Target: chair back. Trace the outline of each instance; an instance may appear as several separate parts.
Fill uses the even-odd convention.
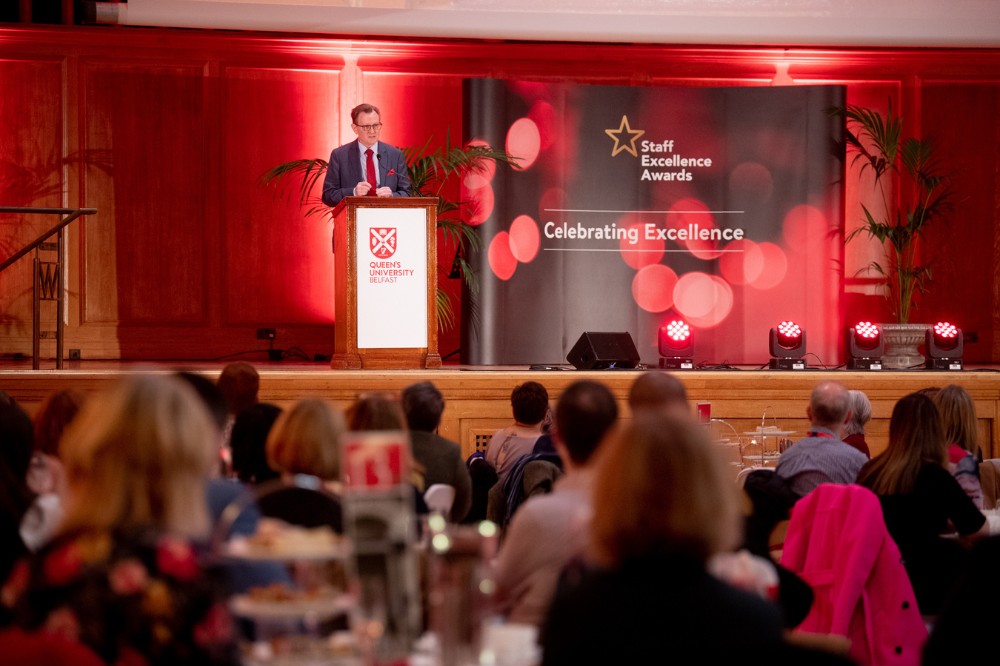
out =
[[[468,523],[474,523],[487,519],[487,513],[489,492],[498,481],[496,469],[481,456],[471,456],[467,462],[471,482],[472,500],[470,509],[463,522]]]
[[[424,494],[424,499],[430,511],[440,513],[446,517],[449,516],[455,497],[455,488],[451,485],[440,483],[436,483],[427,488]]]

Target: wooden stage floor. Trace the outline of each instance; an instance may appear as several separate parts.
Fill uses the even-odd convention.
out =
[[[886,446],[889,417],[894,403],[903,395],[922,388],[956,383],[967,389],[976,403],[984,457],[1000,457],[1000,368],[982,367],[956,372],[941,372],[920,370],[864,372],[838,370],[770,371],[756,368],[678,371],[688,390],[690,402],[710,402],[712,417],[724,422],[725,430],[742,434],[765,424],[802,434],[808,426],[804,411],[812,388],[819,380],[832,379],[866,392],[872,402],[874,417],[868,428],[868,439],[874,454]],[[585,378],[605,382],[620,401],[623,417],[629,417],[626,401],[630,385],[643,370],[583,371],[573,370],[532,370],[526,367],[483,367],[449,366],[433,370],[332,370],[326,363],[254,363],[261,375],[260,400],[286,406],[303,397],[326,398],[345,408],[361,393],[373,391],[397,392],[412,382],[431,380],[444,394],[447,404],[440,431],[444,436],[459,442],[466,454],[485,444],[491,434],[511,421],[509,398],[513,386],[531,379],[546,386],[553,400],[572,382]],[[125,374],[140,372],[169,372],[179,369],[196,371],[214,380],[225,363],[200,362],[138,363],[114,361],[67,361],[59,371],[50,360],[48,369],[31,370],[30,361],[0,361],[0,389],[11,395],[32,414],[47,394],[62,388],[75,388],[95,394]]]

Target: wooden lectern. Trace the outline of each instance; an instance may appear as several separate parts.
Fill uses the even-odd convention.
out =
[[[334,208],[335,300],[335,341],[331,367],[339,369],[392,369],[437,368],[442,365],[438,349],[436,298],[437,285],[436,232],[437,199],[426,197],[353,197],[346,197]]]

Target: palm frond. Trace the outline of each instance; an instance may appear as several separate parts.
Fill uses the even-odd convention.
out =
[[[891,99],[885,114],[861,106],[851,105],[832,111],[845,119],[845,147],[855,154],[850,164],[862,174],[871,171],[885,211],[885,215],[877,215],[865,204],[861,205],[863,215],[862,224],[845,237],[848,242],[863,234],[882,245],[885,256],[884,262],[873,262],[864,270],[877,272],[885,281],[885,291],[890,309],[899,322],[906,323],[918,296],[925,293],[931,280],[930,267],[918,263],[918,240],[924,236],[929,224],[946,221],[954,208],[954,191],[952,181],[934,142],[930,138],[902,137],[902,117],[894,114]],[[891,186],[881,181],[886,177]]]
[[[436,304],[439,330],[449,330],[455,326],[455,317],[450,297],[444,290],[439,287],[436,292]]]
[[[277,165],[266,171],[260,176],[260,181],[264,186],[276,188],[278,192],[282,192],[287,180],[291,178],[299,179],[299,203],[304,206],[309,203],[310,198],[315,199],[314,191],[317,182],[325,178],[328,167],[328,162],[320,158],[294,160]],[[313,210],[306,214],[313,214]]]

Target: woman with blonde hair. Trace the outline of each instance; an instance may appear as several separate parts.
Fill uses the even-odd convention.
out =
[[[340,450],[345,424],[343,413],[332,403],[319,399],[303,399],[281,414],[275,422],[267,438],[266,451],[268,464],[281,475],[281,480],[257,486],[257,504],[262,515],[283,520],[296,525],[313,528],[327,526],[339,533],[343,531],[342,507],[339,496],[340,492],[341,459]]]
[[[890,421],[889,442],[886,451],[869,461],[859,473],[857,483],[872,490],[879,498],[888,530],[899,547],[922,614],[931,615],[940,612],[952,586],[964,568],[967,556],[965,545],[958,539],[942,538],[951,526],[967,542],[989,533],[986,519],[947,469],[948,449],[939,413],[931,398],[919,392],[903,396],[894,407]]]
[[[698,654],[703,663],[734,662],[751,654],[774,658],[785,651],[779,609],[760,597],[729,586],[706,571],[709,557],[733,547],[739,542],[741,520],[737,490],[702,427],[686,418],[663,412],[645,412],[611,436],[599,453],[591,532],[595,569],[567,568],[543,632],[543,664],[614,663],[656,663],[670,655]]]
[[[343,413],[331,403],[318,399],[303,399],[280,415],[274,424],[267,439],[266,448],[268,463],[276,470],[289,475],[300,474],[312,475],[328,481],[337,481],[340,477],[340,440],[346,428]]]
[[[0,599],[12,610],[15,625],[28,632],[48,632],[87,646],[108,663],[141,655],[148,664],[201,663],[234,663],[234,654],[220,581],[201,568],[198,544],[208,536],[209,524],[204,485],[214,459],[216,433],[210,417],[192,389],[170,376],[138,375],[122,381],[107,393],[90,399],[62,438],[61,453],[67,476],[67,496],[64,517],[55,539],[29,560],[18,565],[4,587]]]
[[[975,406],[969,394],[960,386],[951,384],[942,388],[934,394],[932,399],[940,412],[945,439],[948,444],[948,467],[952,474],[979,510],[983,508],[983,495],[979,473],[979,459],[978,426]]]

